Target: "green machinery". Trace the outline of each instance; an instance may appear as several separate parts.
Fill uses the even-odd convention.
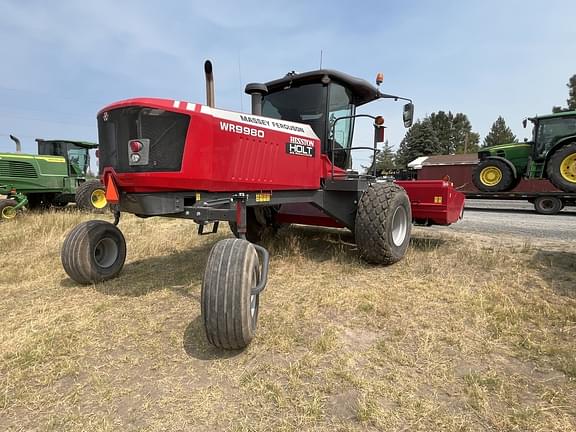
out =
[[[505,144],[483,148],[478,154],[480,161],[473,174],[473,183],[482,192],[501,192],[508,191],[516,187],[522,178],[538,179],[547,178],[555,187],[566,192],[572,193],[576,192],[576,111],[568,111],[526,119],[523,123],[525,128],[529,119],[533,124],[532,142]]]
[[[90,164],[89,150],[97,148],[97,144],[81,141],[37,139],[38,149],[38,155],[18,153],[0,153],[0,195],[5,195],[6,199],[0,199],[0,219],[13,219],[19,210],[25,207],[36,209],[64,206],[71,202],[76,202],[77,206],[85,210],[101,210],[107,206],[104,187],[98,180],[86,180]],[[17,152],[20,147],[19,139],[10,136],[16,142]]]

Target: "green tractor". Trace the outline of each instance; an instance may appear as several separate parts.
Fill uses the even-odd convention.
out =
[[[61,140],[49,140],[37,139],[38,147],[38,155],[26,154],[19,153],[20,143],[16,137],[10,136],[16,143],[17,153],[0,153],[0,195],[6,195],[5,199],[0,199],[0,220],[14,218],[20,209],[26,207],[30,209],[43,209],[51,207],[62,207],[74,201],[80,209],[94,211],[103,210],[107,204],[104,187],[99,180],[87,180],[87,173],[90,165],[89,150],[97,148],[97,144],[79,141]]]
[[[473,183],[482,192],[504,192],[515,188],[522,178],[537,179],[548,179],[554,186],[563,191],[570,193],[576,193],[576,111],[568,111],[526,119],[523,123],[525,128],[529,119],[533,124],[532,142],[504,144],[483,148],[478,154],[480,161],[473,173]]]

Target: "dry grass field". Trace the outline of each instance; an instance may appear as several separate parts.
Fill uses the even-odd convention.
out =
[[[66,232],[91,215],[62,211],[43,215],[31,214],[0,226],[0,430],[140,431],[352,431],[359,430],[406,431],[576,431],[576,252],[566,244],[552,251],[510,239],[495,239],[416,228],[406,259],[390,267],[370,266],[361,261],[347,234],[299,227],[287,228],[266,244],[272,254],[270,282],[262,297],[257,339],[243,352],[222,352],[206,344],[200,318],[200,285],[210,245],[229,233],[198,237],[193,222],[124,216],[120,224],[128,243],[128,261],[119,279],[92,286],[79,286],[68,278],[61,267],[59,251]]]

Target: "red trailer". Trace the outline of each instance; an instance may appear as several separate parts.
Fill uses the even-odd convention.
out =
[[[449,179],[457,190],[464,193],[466,198],[475,199],[506,200],[523,200],[534,204],[535,211],[542,214],[555,214],[561,211],[565,205],[576,205],[576,194],[563,192],[554,187],[547,179],[522,179],[512,191],[506,192],[481,192],[474,185],[472,181],[472,173],[478,162],[477,154],[459,154],[457,155],[440,155],[420,157],[409,163],[408,167],[417,171],[417,180],[428,180]]]

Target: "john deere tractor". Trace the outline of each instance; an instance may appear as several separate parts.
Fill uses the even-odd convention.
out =
[[[480,190],[486,192],[499,192],[508,191],[515,188],[522,178],[539,179],[545,178],[560,190],[571,193],[576,192],[576,111],[569,111],[526,119],[523,124],[525,128],[528,120],[533,123],[533,138],[531,142],[505,144],[484,148],[478,154],[480,161],[473,174],[473,183]]]
[[[20,209],[26,207],[30,209],[38,209],[64,206],[71,202],[75,202],[79,208],[86,210],[100,210],[105,208],[107,204],[104,187],[98,180],[87,180],[86,176],[89,166],[89,150],[96,148],[97,144],[78,141],[37,139],[38,147],[38,155],[26,154],[19,153],[20,144],[18,138],[11,137],[17,144],[17,153],[0,153],[0,195],[5,195],[6,199],[0,199],[0,219],[11,219],[15,217]]]

